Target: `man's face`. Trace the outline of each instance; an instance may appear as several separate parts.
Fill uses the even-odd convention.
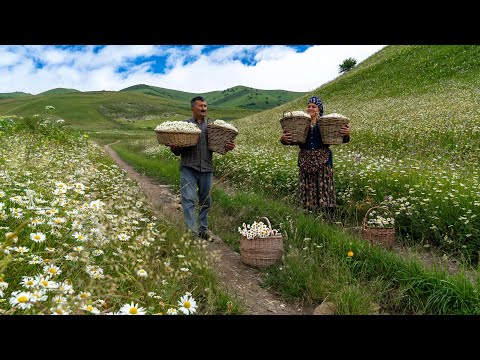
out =
[[[196,119],[197,118],[202,118],[202,119],[206,116],[207,110],[207,106],[206,101],[203,101],[197,100],[192,108],[192,111]]]

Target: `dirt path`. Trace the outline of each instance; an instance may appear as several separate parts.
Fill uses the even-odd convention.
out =
[[[215,253],[215,269],[222,284],[227,288],[229,293],[235,296],[243,301],[249,315],[289,315],[312,314],[314,309],[286,303],[278,296],[261,287],[263,273],[257,270],[242,264],[240,260],[240,254],[234,251],[217,236],[212,233],[213,242],[207,244],[206,250]],[[109,145],[103,146],[107,152],[115,161],[120,168],[124,169],[132,180],[136,181],[145,194],[153,209],[169,222],[181,224],[183,220],[179,197],[173,193],[168,185],[159,184],[150,178],[139,173],[131,166],[121,159],[118,155]]]

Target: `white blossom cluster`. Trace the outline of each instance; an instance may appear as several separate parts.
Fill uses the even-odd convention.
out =
[[[284,114],[284,117],[293,116],[301,116],[310,118],[310,115],[307,113],[303,111],[293,111],[289,112],[285,112]]]
[[[155,131],[169,132],[188,133],[200,133],[201,131],[195,124],[186,122],[184,121],[167,121],[163,123],[156,126]]]
[[[345,116],[341,114],[337,113],[330,113],[332,114],[328,114],[321,117],[319,118],[332,118],[347,119],[348,121],[348,117]]]
[[[215,125],[227,128],[232,130],[238,133],[238,131],[232,124],[228,123],[223,120],[219,119],[218,119],[213,122],[214,126]]]
[[[274,236],[280,233],[277,229],[270,229],[267,225],[260,221],[261,222],[253,222],[253,224],[248,224],[243,223],[242,228],[238,227],[238,230],[240,234],[248,239],[261,238],[265,238],[269,236]]]
[[[368,219],[367,224],[369,227],[380,228],[390,228],[394,227],[395,222],[394,218],[390,217],[387,217],[375,212],[376,211],[371,211],[369,215],[370,216],[372,216],[372,218]]]

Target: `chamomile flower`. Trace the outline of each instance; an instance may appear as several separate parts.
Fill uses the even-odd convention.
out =
[[[99,314],[100,312],[101,311],[97,308],[91,305],[86,305],[82,307],[82,309],[92,313],[95,314]]]
[[[44,266],[43,270],[50,275],[53,276],[60,274],[62,271],[58,266],[52,265],[47,265],[45,266]]]
[[[44,233],[40,232],[36,232],[38,233],[31,233],[30,235],[30,239],[35,242],[37,243],[41,243],[41,242],[45,241],[46,237]]]
[[[148,274],[144,269],[141,269],[137,271],[137,275],[141,277],[145,278],[149,275]]]
[[[62,306],[58,306],[50,308],[50,311],[51,315],[69,315],[69,307],[65,308]]]
[[[33,288],[37,283],[35,279],[35,278],[27,276],[23,276],[22,279],[21,283],[25,288],[30,289],[28,288]]]
[[[131,304],[125,304],[120,308],[119,313],[119,314],[126,315],[145,315],[146,312],[144,308],[138,306],[138,302],[136,305],[132,300]]]
[[[196,312],[197,304],[193,297],[192,298],[190,293],[187,293],[182,297],[178,303],[179,309],[182,312],[186,315],[188,315]]]
[[[118,235],[118,239],[121,241],[128,241],[130,238],[130,236],[124,233],[122,233]]]
[[[84,301],[91,297],[91,293],[89,292],[81,292],[76,298],[79,300]]]
[[[35,302],[34,298],[32,303],[32,294],[28,292],[20,291],[16,291],[11,294],[9,301],[9,302],[12,306],[17,307],[20,309],[27,309],[31,308],[33,302]]]
[[[177,310],[173,308],[169,308],[166,313],[168,315],[177,315],[178,313],[178,311]]]

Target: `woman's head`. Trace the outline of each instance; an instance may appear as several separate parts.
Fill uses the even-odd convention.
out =
[[[316,113],[320,115],[318,116],[323,116],[324,112],[323,105],[322,101],[317,97],[315,96],[311,96],[308,101],[306,109],[308,114],[311,115],[312,113]]]

